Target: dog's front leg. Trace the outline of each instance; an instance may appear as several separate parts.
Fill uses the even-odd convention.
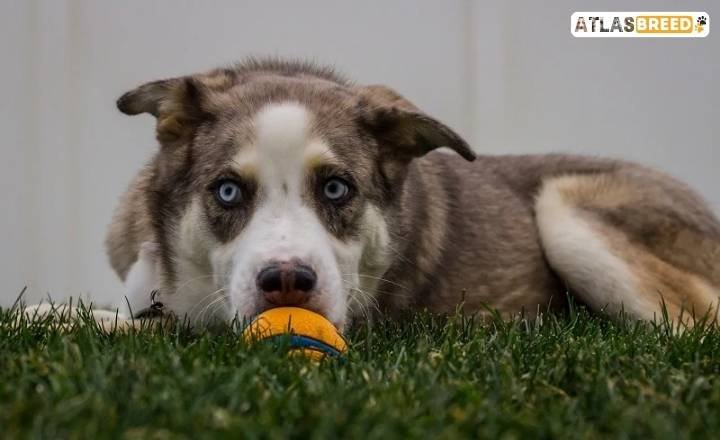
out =
[[[86,308],[64,304],[41,303],[23,308],[24,319],[31,321],[37,321],[46,319],[51,316],[60,320],[64,328],[69,327],[73,321],[85,313],[104,330],[126,330],[132,328],[139,328],[146,320],[156,317],[146,312],[153,310],[153,293],[158,286],[157,271],[158,246],[154,243],[144,242],[140,247],[138,258],[131,268],[126,279],[125,287],[127,294],[125,301],[124,311]],[[148,315],[148,317],[140,318],[140,315]]]

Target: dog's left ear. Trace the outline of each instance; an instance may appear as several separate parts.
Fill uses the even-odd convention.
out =
[[[420,111],[415,105],[390,88],[380,85],[357,87],[362,124],[377,140],[382,151],[386,156],[408,162],[414,158],[422,156],[436,148],[447,147],[453,150],[468,161],[474,161],[476,156],[465,140],[444,124]]]

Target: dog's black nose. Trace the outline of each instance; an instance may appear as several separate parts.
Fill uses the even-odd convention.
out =
[[[257,284],[261,291],[266,292],[278,291],[282,289],[282,271],[278,265],[272,265],[264,268],[260,271],[257,277]]]
[[[307,301],[317,282],[317,276],[313,269],[306,265],[296,262],[282,262],[270,264],[264,268],[258,273],[256,282],[259,289],[270,303],[278,305],[299,305]]]
[[[317,279],[316,275],[313,269],[305,265],[296,265],[294,273],[294,289],[304,292],[309,292],[315,287]]]

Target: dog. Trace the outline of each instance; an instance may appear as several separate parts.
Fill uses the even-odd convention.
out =
[[[622,314],[638,320],[656,320],[665,312],[671,319],[693,325],[690,317],[709,314],[715,320],[720,294],[720,222],[702,199],[683,183],[654,169],[618,160],[557,154],[485,156],[476,154],[461,136],[390,88],[380,85],[357,85],[327,67],[293,60],[251,59],[231,67],[144,84],[120,97],[116,106],[127,115],[154,115],[159,149],[131,183],[108,228],[107,247],[111,265],[127,286],[128,316],[141,317],[153,311],[184,317],[197,326],[252,317],[278,305],[303,307],[322,314],[341,330],[352,320],[419,309],[441,314],[454,312],[529,316],[566,307],[567,292],[595,313],[613,317]]]

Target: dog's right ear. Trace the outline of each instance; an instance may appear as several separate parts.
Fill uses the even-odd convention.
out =
[[[359,122],[379,141],[381,153],[388,159],[406,163],[415,158],[422,156],[439,147],[446,147],[452,149],[462,157],[469,161],[475,160],[476,156],[472,149],[461,136],[444,124],[421,111],[413,104],[397,92],[387,87],[380,85],[371,85],[356,88],[358,103],[362,116]]]
[[[157,118],[156,132],[158,140],[163,144],[172,144],[186,140],[203,120],[207,119],[211,114],[205,98],[205,84],[193,77],[180,77],[147,83],[122,95],[117,101],[117,106],[120,111],[129,115],[135,115],[143,113],[151,114]]]

